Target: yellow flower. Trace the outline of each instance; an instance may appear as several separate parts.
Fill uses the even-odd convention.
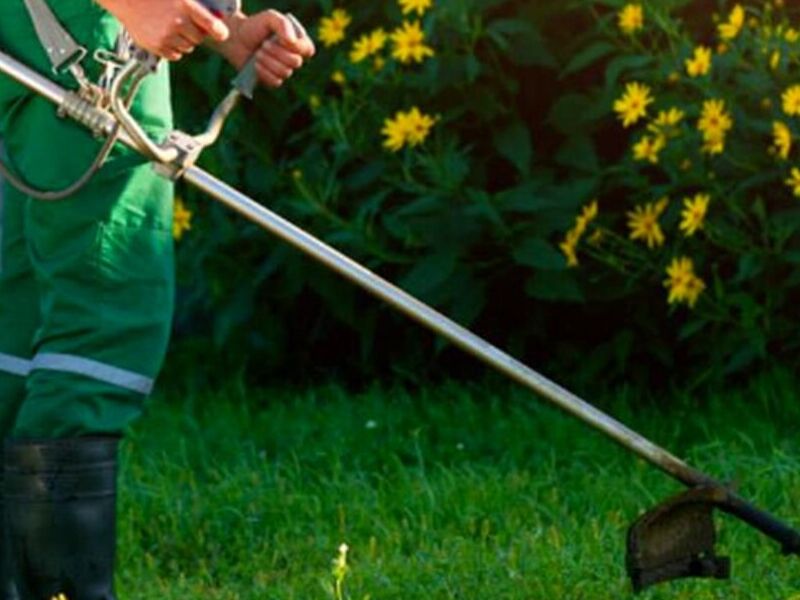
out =
[[[413,147],[422,144],[428,136],[436,121],[433,117],[423,114],[417,107],[413,107],[407,114],[408,126],[408,135],[407,133],[408,144]]]
[[[648,126],[648,130],[657,135],[665,137],[674,136],[678,134],[676,127],[681,123],[686,114],[680,109],[673,107],[666,111],[660,111],[657,116]]]
[[[433,0],[398,0],[400,6],[401,6],[403,15],[406,15],[412,12],[416,11],[419,16],[421,16],[433,5]]]
[[[614,110],[626,128],[636,123],[641,119],[647,116],[647,106],[654,101],[650,89],[647,85],[634,82],[627,84],[624,95],[614,102]]]
[[[587,224],[595,220],[599,213],[599,205],[597,200],[592,200],[589,204],[585,205],[582,209],[581,215],[578,218]]]
[[[558,246],[566,258],[568,267],[573,268],[579,266],[579,262],[577,256],[577,247],[580,240],[580,237],[575,229],[568,231],[564,240]]]
[[[796,43],[800,38],[800,32],[793,28],[789,28],[786,32],[784,37],[787,42],[792,43]]]
[[[634,145],[633,150],[635,160],[642,161],[647,161],[653,164],[658,164],[660,153],[666,145],[666,139],[660,135],[653,136],[645,135]]]
[[[667,278],[664,282],[665,287],[669,289],[668,298],[668,302],[670,305],[678,303],[685,303],[693,308],[705,288],[705,284],[695,273],[693,261],[689,257],[674,258],[666,270]]]
[[[424,142],[436,121],[433,117],[424,114],[416,107],[412,107],[408,112],[398,111],[393,118],[386,119],[381,132],[386,138],[383,143],[384,147],[393,152],[399,151],[405,146],[416,146]]]
[[[705,154],[712,155],[722,154],[724,152],[726,139],[724,134],[717,133],[704,136],[704,142],[700,150]]]
[[[321,98],[316,94],[311,94],[308,99],[309,105],[312,111],[316,111],[321,105]]]
[[[781,55],[780,51],[776,50],[772,53],[770,59],[770,68],[773,70],[777,70],[780,65]]]
[[[637,4],[626,4],[618,13],[618,23],[619,27],[625,34],[632,35],[637,31],[643,29],[644,23],[644,17],[642,5]]]
[[[723,152],[725,143],[725,135],[733,128],[733,121],[731,115],[725,108],[725,102],[722,100],[706,100],[703,105],[702,113],[697,125],[698,130],[702,133],[704,141],[703,152],[710,154],[718,154]]]
[[[774,150],[779,157],[784,160],[788,158],[792,148],[792,142],[793,144],[791,129],[784,123],[776,120],[773,124]]]
[[[727,21],[718,25],[719,36],[724,40],[731,40],[736,38],[743,28],[745,20],[745,11],[741,4],[736,4],[729,16]]]
[[[564,239],[559,245],[559,247],[566,258],[568,267],[577,267],[579,263],[577,256],[577,248],[590,223],[597,218],[599,211],[599,206],[597,200],[593,200],[588,204],[583,207],[581,212],[576,218],[574,227],[567,232]]]
[[[330,16],[324,17],[320,20],[319,32],[318,33],[320,41],[327,47],[335,46],[345,38],[346,29],[352,20],[351,16],[343,9],[335,9]]]
[[[702,279],[695,275],[696,276],[690,278],[686,285],[686,301],[690,308],[694,308],[701,294],[705,291],[706,285]]]
[[[359,39],[354,42],[353,47],[350,53],[350,60],[354,63],[358,63],[379,52],[384,48],[387,40],[387,35],[385,31],[379,28],[368,34],[362,35]]]
[[[192,223],[191,223],[193,214],[187,207],[183,200],[179,198],[176,198],[174,203],[173,218],[173,227],[172,229],[174,240],[181,240],[185,232],[192,229]]]
[[[712,57],[712,53],[711,49],[705,46],[698,46],[694,51],[693,57],[685,61],[687,73],[689,76],[694,78],[707,75],[711,69]]]
[[[658,220],[666,209],[668,202],[668,198],[663,198],[657,202],[635,207],[633,211],[627,212],[628,224],[630,231],[629,236],[631,240],[642,240],[651,249],[663,245],[665,241],[665,237]]]
[[[699,131],[710,136],[716,133],[726,134],[733,126],[732,118],[725,108],[725,100],[712,100],[704,101],[702,112],[697,126]]]
[[[391,55],[396,59],[405,64],[414,61],[420,63],[427,57],[431,57],[435,54],[432,48],[424,44],[425,39],[425,35],[421,28],[419,21],[412,22],[406,21],[402,26],[396,29],[390,34],[394,47]]]
[[[783,110],[787,115],[792,116],[800,115],[800,85],[794,85],[790,87],[783,93],[782,98]]]
[[[705,219],[710,201],[710,196],[707,194],[697,194],[692,198],[684,198],[684,206],[681,215],[682,219],[679,228],[688,237],[693,236],[696,232],[704,227]]]
[[[800,169],[795,167],[791,169],[791,174],[790,178],[786,180],[786,184],[792,189],[795,197],[800,197]]]
[[[333,72],[331,76],[331,80],[335,83],[339,85],[344,85],[346,81],[345,74],[340,70],[338,70]]]

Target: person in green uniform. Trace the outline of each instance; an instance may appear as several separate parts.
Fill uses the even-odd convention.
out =
[[[0,543],[0,600],[48,600],[62,593],[70,600],[112,600],[115,533],[116,450],[121,435],[141,413],[166,352],[173,311],[172,185],[131,151],[118,148],[90,183],[63,201],[38,201],[5,184],[0,195],[0,436],[4,441],[3,497],[5,516]],[[256,51],[261,83],[277,88],[315,52],[310,38],[295,30],[287,17],[273,10],[219,18],[193,0],[48,0],[48,4],[66,30],[91,53],[98,48],[112,49],[123,25],[138,47],[175,62],[205,42],[239,68]],[[100,145],[83,127],[58,118],[51,104],[0,75],[0,130],[5,162],[28,183],[42,189],[62,189],[82,174]],[[51,68],[23,0],[0,1],[0,50],[45,74]],[[167,62],[145,81],[130,110],[153,138],[162,139],[172,126]],[[63,86],[76,88],[69,73],[53,77]],[[93,77],[101,67],[85,62]]]

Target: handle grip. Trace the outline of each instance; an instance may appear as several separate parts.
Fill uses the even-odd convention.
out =
[[[241,0],[199,0],[202,5],[203,5],[217,17],[225,16],[229,16],[237,12],[241,9]]]

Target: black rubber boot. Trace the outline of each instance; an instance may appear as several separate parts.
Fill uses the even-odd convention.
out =
[[[117,438],[79,438],[64,440],[9,441],[5,447],[5,498],[13,581],[22,600],[48,600],[63,593],[69,600],[114,600],[113,579],[116,536],[116,506]]]
[[[19,600],[19,597],[14,586],[11,578],[10,553],[8,549],[8,544],[7,525],[5,519],[4,506],[2,496],[3,484],[2,475],[0,471],[0,600]]]

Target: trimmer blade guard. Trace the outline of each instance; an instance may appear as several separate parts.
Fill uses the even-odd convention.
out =
[[[639,518],[628,530],[626,565],[633,587],[637,593],[654,584],[677,579],[692,577],[726,579],[730,577],[730,558],[717,556],[715,552],[716,533],[713,518],[713,508],[725,499],[727,493],[723,488],[707,486],[691,489],[662,503]]]

